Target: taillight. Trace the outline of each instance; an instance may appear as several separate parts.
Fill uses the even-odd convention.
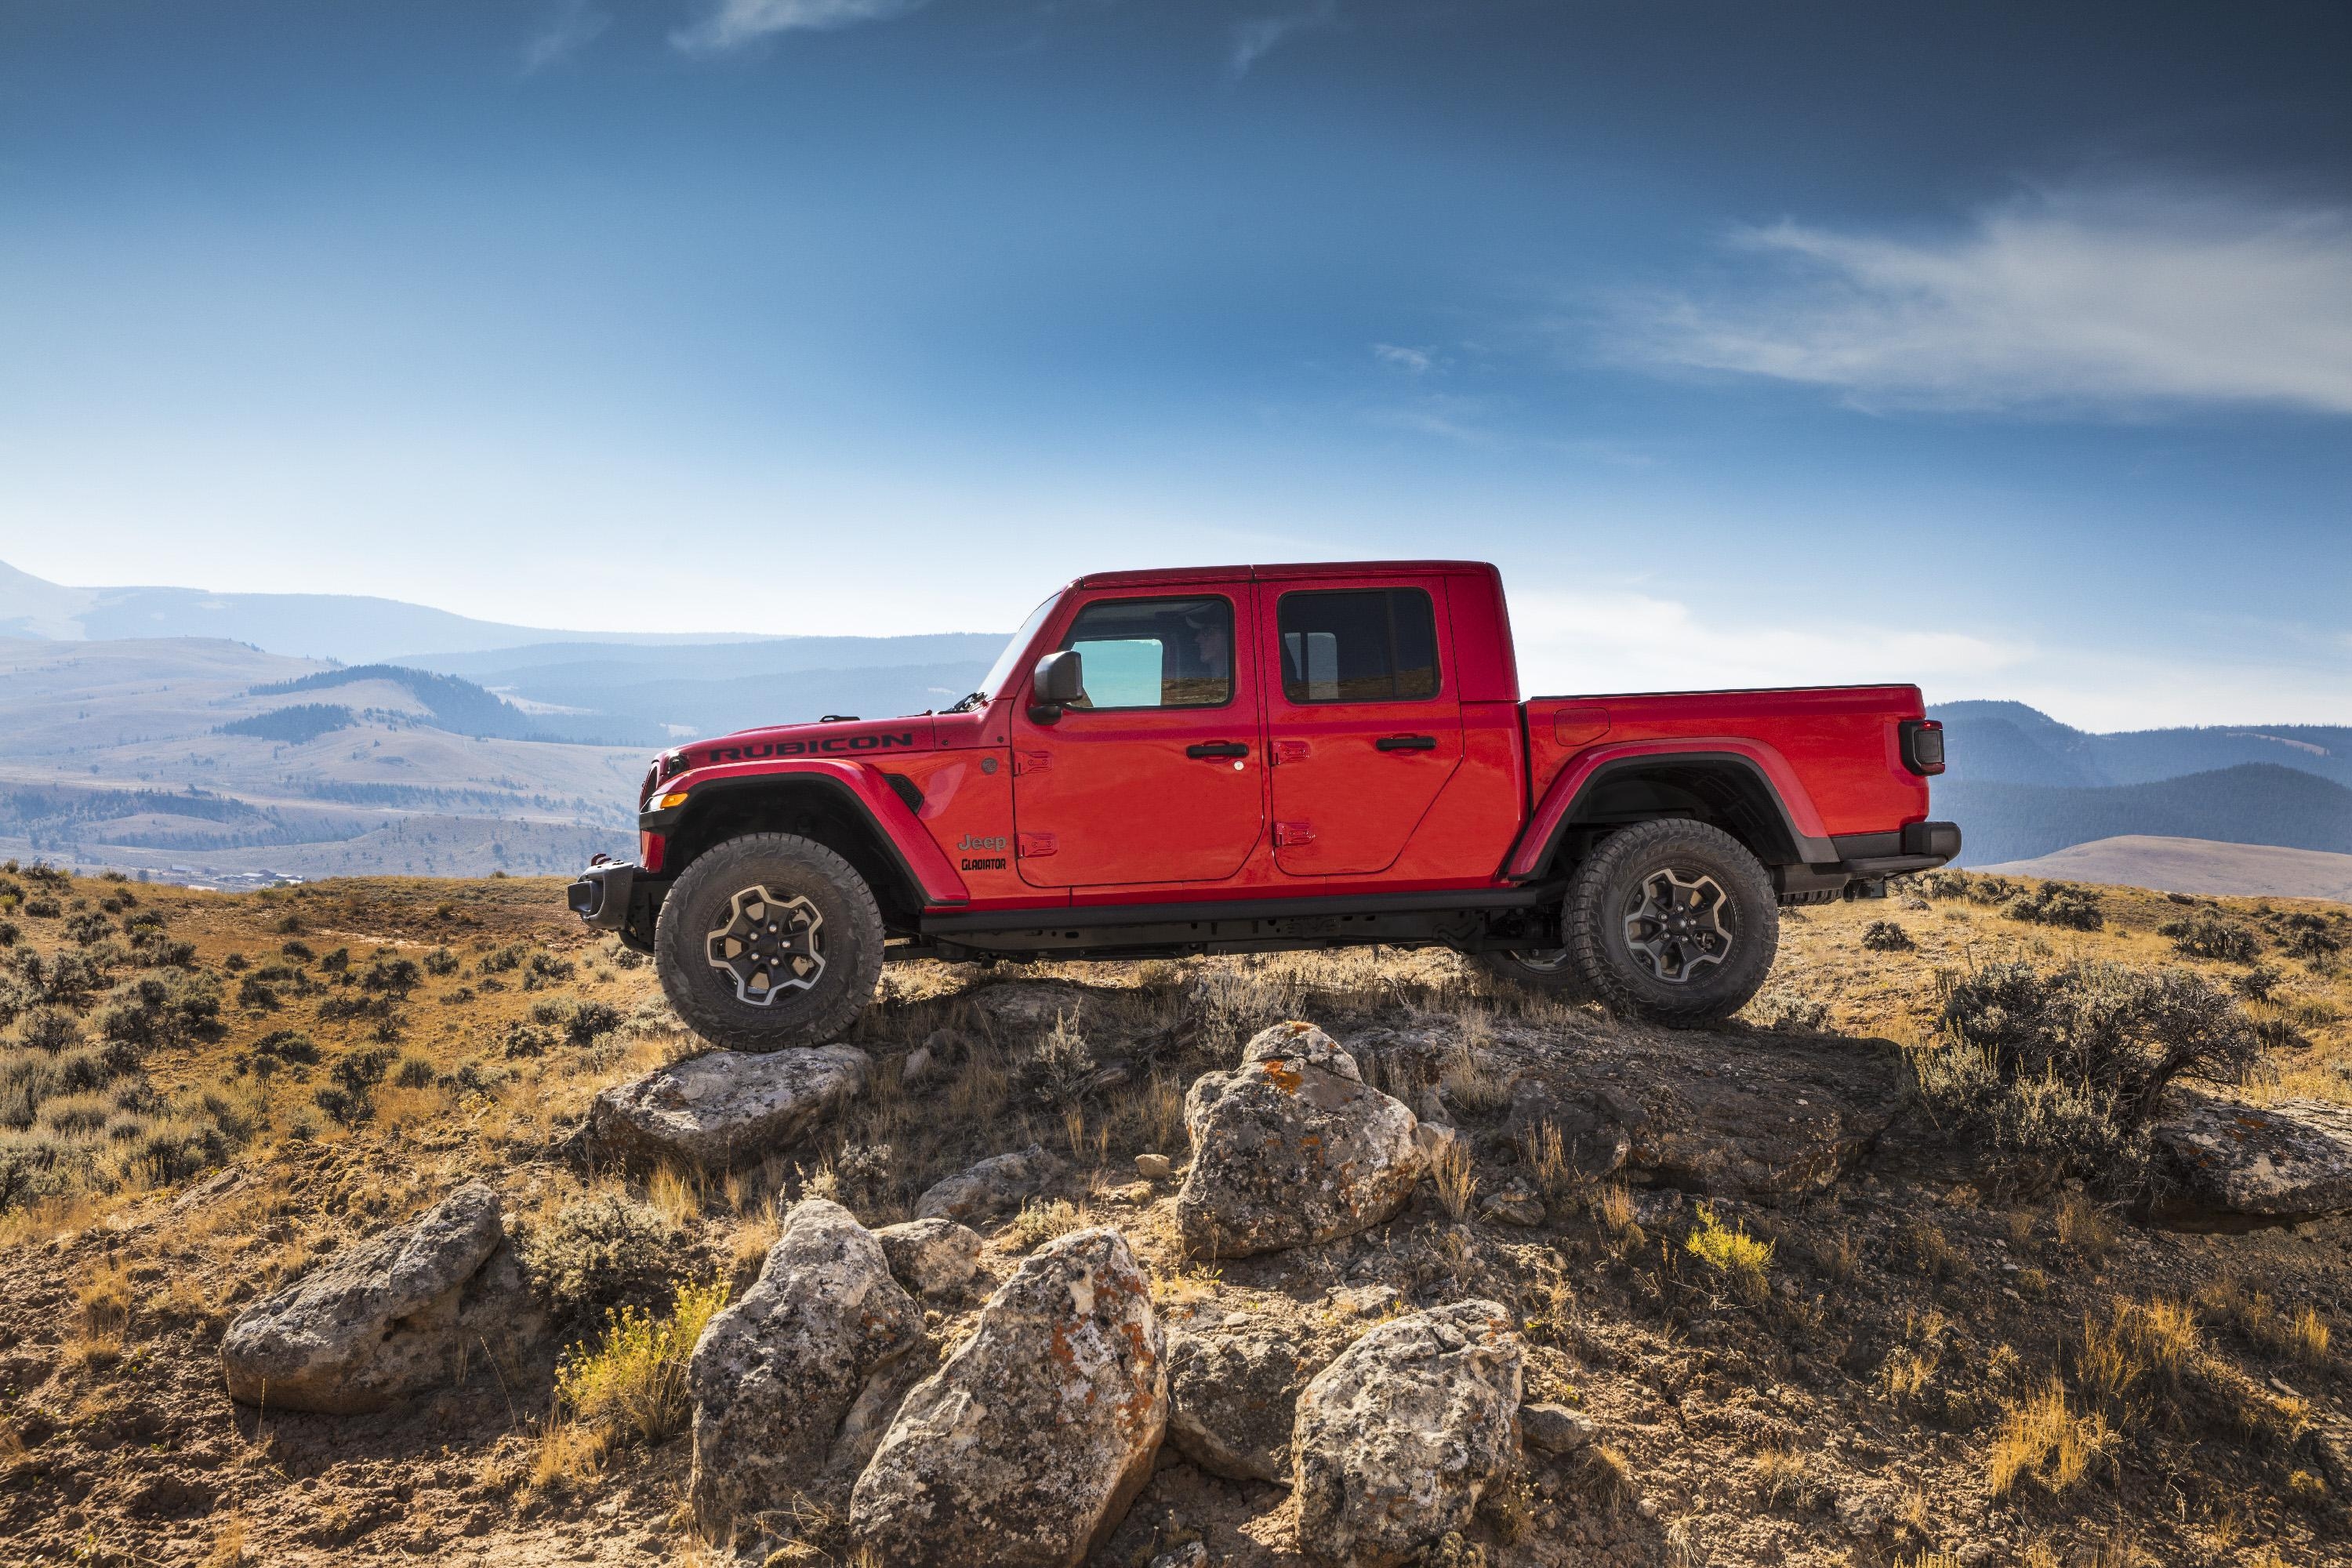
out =
[[[1946,766],[1945,741],[1940,722],[1929,720],[1908,720],[1899,725],[1900,749],[1903,761],[1908,770],[1920,776],[1942,774]]]

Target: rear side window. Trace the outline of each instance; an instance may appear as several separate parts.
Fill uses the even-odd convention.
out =
[[[1285,697],[1294,704],[1418,700],[1436,697],[1440,685],[1433,610],[1430,595],[1419,589],[1391,588],[1357,591],[1294,593],[1280,598],[1277,614]]]
[[[1222,597],[1097,600],[1080,611],[1062,646],[1081,652],[1085,696],[1076,706],[1097,710],[1223,706],[1232,700],[1233,616],[1231,602]]]

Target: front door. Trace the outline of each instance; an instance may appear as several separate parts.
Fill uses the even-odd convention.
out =
[[[1376,873],[1392,864],[1464,755],[1460,710],[1442,655],[1451,645],[1441,584],[1402,577],[1327,589],[1261,587],[1261,645],[1272,651],[1266,694],[1276,865],[1283,871],[1303,877]]]
[[[1263,835],[1265,808],[1258,686],[1250,639],[1236,633],[1251,623],[1252,587],[1238,582],[1173,595],[1098,595],[1085,601],[1057,646],[1081,657],[1086,697],[1045,723],[1017,709],[1012,724],[1017,864],[1024,881],[1040,888],[1220,880],[1238,873]]]

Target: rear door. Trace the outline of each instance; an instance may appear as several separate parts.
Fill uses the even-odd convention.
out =
[[[1128,883],[1214,881],[1238,873],[1263,835],[1265,813],[1262,736],[1250,584],[1244,582],[1153,593],[1107,591],[1088,595],[1057,645],[1081,654],[1087,697],[1045,723],[1021,707],[1012,718],[1018,871],[1031,886],[1059,888]]]
[[[1445,668],[1451,639],[1443,584],[1438,579],[1399,576],[1294,588],[1274,581],[1260,584],[1260,645],[1267,653],[1265,682],[1276,863],[1283,872],[1304,877],[1375,873],[1392,864],[1463,756],[1460,703]]]

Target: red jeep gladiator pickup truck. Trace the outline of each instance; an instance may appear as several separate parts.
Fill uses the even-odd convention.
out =
[[[1500,574],[1481,563],[1379,562],[1119,572],[1081,577],[1046,600],[1014,635],[978,690],[942,712],[755,729],[662,752],[641,787],[639,861],[593,866],[568,889],[574,912],[652,955],[679,1016],[714,1044],[754,1049],[821,1043],[845,1032],[874,995],[884,959],[1125,958],[1381,943],[1454,948],[1520,984],[1592,995],[1614,1010],[1678,1026],[1724,1019],[1756,993],[1777,952],[1778,906],[1883,894],[1886,876],[1944,865],[1961,847],[1957,826],[1928,820],[1928,776],[1943,771],[1943,736],[1910,685],[1521,699]]]

